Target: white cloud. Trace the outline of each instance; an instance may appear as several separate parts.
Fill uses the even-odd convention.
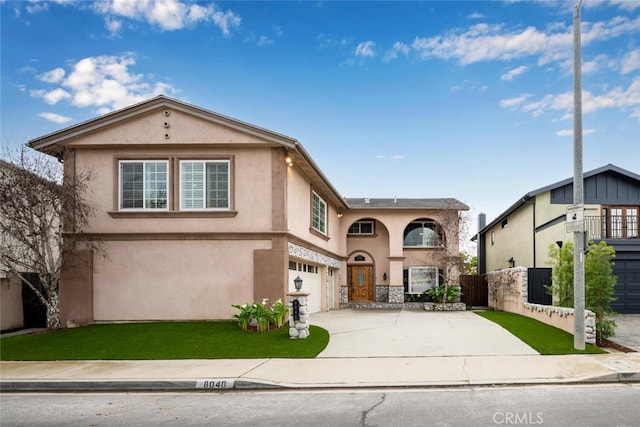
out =
[[[636,0],[588,0],[583,3],[583,7],[588,8],[592,8],[604,5],[611,5],[616,6],[624,10],[632,11],[633,10],[640,7],[640,3]]]
[[[44,82],[49,83],[58,83],[62,80],[65,75],[64,68],[59,67],[44,73],[38,76],[37,75],[38,79]]]
[[[213,3],[205,7],[197,3],[189,3],[179,0],[105,0],[94,3],[94,10],[98,13],[104,15],[107,22],[107,28],[112,32],[120,29],[121,24],[113,24],[118,21],[114,17],[146,22],[166,31],[172,31],[177,30],[200,23],[213,22],[222,32],[225,37],[230,36],[232,29],[237,28],[241,22],[241,18],[230,10],[224,11],[218,10]]]
[[[405,56],[409,55],[410,47],[406,44],[399,42],[395,42],[391,50],[387,51],[383,59],[384,62],[389,62],[397,58],[399,53]]]
[[[259,46],[262,46],[275,43],[274,42],[274,41],[263,35],[264,36],[260,36],[257,42],[258,47]]]
[[[616,87],[603,94],[594,94],[589,91],[583,91],[582,96],[582,110],[583,114],[590,114],[605,109],[613,108],[625,111],[631,111],[630,116],[640,118],[640,76],[634,78],[627,88]],[[537,100],[527,103],[521,102],[513,102],[505,106],[521,106],[521,111],[531,113],[535,116],[538,116],[549,111],[564,111],[563,120],[567,120],[572,118],[573,103],[573,92],[565,92],[560,94],[548,94]],[[506,100],[499,103],[504,107],[503,102],[510,101]]]
[[[468,16],[468,19],[482,19],[486,17],[486,16],[480,13],[476,12],[474,12]]]
[[[531,97],[533,95],[527,94],[523,94],[519,96],[514,98],[513,98],[501,100],[499,104],[501,108],[510,108],[515,107],[524,103],[527,99]]]
[[[41,98],[49,104],[53,105],[62,100],[68,100],[73,106],[94,108],[98,113],[104,113],[130,105],[160,94],[171,94],[177,92],[174,87],[166,83],[146,81],[145,75],[132,73],[130,69],[136,62],[134,56],[108,56],[87,57],[75,63],[63,79],[56,84],[60,86],[49,90],[39,90],[31,91],[32,96]]]
[[[511,81],[516,77],[524,73],[528,68],[527,66],[519,66],[519,67],[512,69],[505,73],[501,76],[501,80],[510,81]]]
[[[554,133],[558,136],[564,137],[567,136],[573,136],[573,129],[563,129],[565,130],[560,130]],[[596,133],[596,129],[583,129],[582,133],[583,135],[587,135]]]
[[[406,155],[398,154],[392,155],[390,156],[378,154],[378,155],[373,156],[377,159],[384,159],[397,160],[401,160],[406,158]]]
[[[105,26],[108,31],[113,35],[117,34],[121,29],[122,27],[122,21],[117,19],[108,17],[105,21]]]
[[[485,23],[478,23],[464,30],[454,30],[446,34],[429,37],[416,37],[411,46],[418,56],[423,59],[437,58],[447,60],[456,60],[463,65],[486,61],[505,61],[532,56],[538,57],[537,64],[542,65],[555,61],[563,61],[572,57],[573,34],[571,26],[560,23],[549,25],[543,30],[530,26],[526,28],[506,30],[503,25],[489,25]],[[589,22],[582,21],[582,44],[586,45],[595,41],[601,41],[640,31],[640,16],[630,20],[627,16],[619,16],[606,21]]]
[[[354,55],[357,57],[372,57],[376,56],[376,54],[374,50],[376,44],[372,41],[366,41],[364,42],[359,43],[355,50]]]
[[[582,74],[592,74],[602,70],[602,69],[607,67],[609,64],[609,60],[607,55],[601,54],[593,58],[593,60],[583,62],[582,67]],[[573,64],[570,65],[573,67]]]
[[[623,58],[621,62],[621,74],[627,74],[633,71],[640,69],[640,49],[628,52]]]
[[[54,113],[47,112],[43,112],[38,115],[40,117],[52,122],[60,124],[63,124],[68,122],[71,121],[71,118]]]

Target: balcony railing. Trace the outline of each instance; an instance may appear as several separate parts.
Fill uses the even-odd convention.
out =
[[[624,215],[626,216],[585,216],[585,229],[587,232],[587,238],[596,240],[611,239],[639,239],[638,226],[638,216]]]

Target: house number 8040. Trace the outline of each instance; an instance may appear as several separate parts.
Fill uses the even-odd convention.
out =
[[[198,380],[196,384],[196,389],[230,389],[234,387],[233,381],[228,380],[214,379],[209,379],[207,380]]]

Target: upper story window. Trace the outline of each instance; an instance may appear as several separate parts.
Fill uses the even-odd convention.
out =
[[[312,228],[326,235],[327,221],[327,205],[325,201],[316,193],[312,191]]]
[[[404,247],[442,247],[443,243],[443,236],[441,228],[434,220],[422,219],[411,223],[404,229]]]
[[[189,161],[180,161],[180,210],[189,210],[216,209],[221,210],[230,208],[230,189],[229,168],[230,162],[227,160],[205,161]]]
[[[350,227],[348,231],[348,235],[373,235],[374,231],[374,221],[370,220],[361,220],[353,223]]]
[[[144,210],[151,209],[166,210],[168,207],[168,161],[123,161],[120,161],[120,200],[119,205],[120,209],[127,209]]]

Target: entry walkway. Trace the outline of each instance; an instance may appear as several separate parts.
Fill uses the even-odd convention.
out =
[[[328,346],[318,357],[323,358],[395,357],[466,356],[521,355],[537,355],[537,352],[500,326],[469,311],[453,312],[436,312],[401,310],[337,310],[332,312],[315,313],[311,315],[311,323],[327,329],[331,336]]]

